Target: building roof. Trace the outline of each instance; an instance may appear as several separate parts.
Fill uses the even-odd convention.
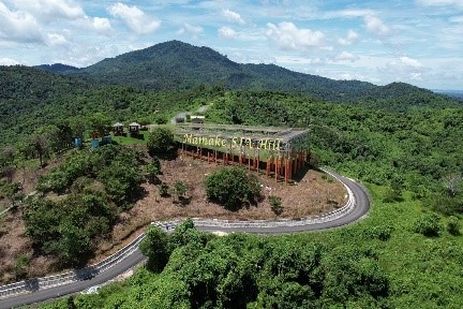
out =
[[[256,140],[272,138],[280,140],[284,147],[284,149],[290,149],[302,140],[307,138],[309,131],[307,128],[292,128],[270,127],[260,127],[236,125],[215,124],[186,123],[188,124],[176,124],[175,134],[180,138],[186,134],[193,134],[197,136],[209,137],[220,136],[228,139],[236,137],[247,137]]]
[[[130,127],[134,127],[135,126],[140,127],[141,125],[135,122],[133,122],[129,124]]]
[[[122,127],[125,125],[122,123],[118,122],[114,124],[113,127]]]

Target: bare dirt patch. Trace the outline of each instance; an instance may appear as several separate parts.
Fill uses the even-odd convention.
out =
[[[19,280],[23,278],[38,277],[45,275],[56,270],[55,265],[56,261],[52,257],[46,256],[34,256],[31,241],[25,233],[25,228],[20,208],[11,210],[0,217],[0,283],[5,283]],[[55,167],[59,163],[59,159],[49,160],[48,165],[43,168],[39,168],[34,165],[18,168],[15,172],[13,181],[21,183],[24,194],[28,194],[35,190],[35,187],[40,176],[45,174]],[[17,267],[17,262],[21,256],[30,261],[21,269]],[[5,209],[10,206],[10,202],[5,199],[0,199],[0,209]]]
[[[203,183],[209,174],[223,167],[187,157],[170,161],[162,162],[163,175],[159,178],[173,188],[175,181],[182,181],[188,185],[188,194],[191,198],[191,202],[184,206],[178,203],[174,203],[175,198],[162,198],[157,187],[153,185],[145,185],[145,188],[149,193],[145,198],[137,202],[132,211],[138,214],[129,217],[139,217],[142,211],[142,216],[153,220],[168,220],[173,218],[184,217],[212,218],[248,220],[286,218],[301,218],[331,210],[336,205],[342,205],[345,199],[345,191],[342,185],[325,177],[323,173],[313,170],[309,170],[299,183],[293,185],[277,182],[273,179],[264,175],[258,176],[262,186],[263,200],[255,206],[250,206],[235,212],[226,210],[221,206],[208,201]],[[268,198],[271,194],[281,197],[284,210],[280,216],[275,215],[271,209]]]
[[[25,233],[25,227],[19,210],[9,213],[0,219],[0,282],[4,283],[19,280],[25,277],[37,277],[45,275],[54,270],[53,266],[55,262],[54,258],[41,256],[33,256],[33,251],[31,242]],[[16,263],[22,255],[30,261],[24,269],[22,275],[20,269],[16,268]]]

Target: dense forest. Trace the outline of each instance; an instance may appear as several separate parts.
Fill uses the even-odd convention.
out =
[[[0,67],[0,166],[3,178],[0,184],[0,194],[13,200],[21,189],[8,181],[13,170],[34,158],[58,158],[62,163],[40,179],[37,190],[44,195],[61,194],[65,200],[50,201],[39,198],[30,200],[24,213],[28,232],[38,252],[58,255],[62,263],[74,265],[84,261],[96,239],[109,232],[117,214],[130,206],[140,183],[147,159],[131,148],[109,145],[96,152],[69,150],[74,136],[88,137],[89,130],[116,122],[167,123],[178,111],[195,111],[199,106],[208,105],[207,122],[310,128],[308,146],[316,160],[364,183],[372,195],[373,208],[368,217],[353,226],[328,232],[266,237],[237,234],[221,237],[200,233],[188,221],[171,236],[152,228],[142,247],[150,262],[127,281],[106,286],[98,294],[73,296],[44,306],[49,308],[146,307],[171,308],[254,308],[369,307],[387,308],[426,307],[463,307],[463,279],[463,236],[459,235],[463,205],[463,105],[458,101],[400,82],[381,87],[366,83],[336,81],[293,72],[271,65],[239,65],[208,48],[195,47],[179,42],[170,42],[111,59],[83,69],[62,66],[34,68],[20,67]],[[84,252],[82,260],[74,260],[75,252]]]

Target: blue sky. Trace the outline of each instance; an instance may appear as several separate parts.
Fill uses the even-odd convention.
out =
[[[324,76],[337,79],[359,79],[382,85],[395,81],[402,81],[432,89],[463,89],[463,0],[359,1],[310,1],[288,0],[228,1],[154,0],[150,1],[28,0],[0,0],[0,64],[21,64],[30,65],[59,62],[82,67],[125,52],[150,46],[162,42],[175,39],[198,45],[209,46],[235,61],[249,63],[273,63],[296,71]]]

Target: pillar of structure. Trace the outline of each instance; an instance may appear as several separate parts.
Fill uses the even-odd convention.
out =
[[[268,158],[266,162],[266,176],[269,176],[270,170],[270,162],[271,158]]]
[[[278,181],[279,171],[279,167],[278,160],[275,156],[274,164],[275,162],[275,180],[276,182]]]
[[[256,169],[256,170],[259,174],[260,166],[260,162],[259,153],[257,153]]]
[[[284,168],[285,179],[285,183],[288,183],[288,175],[289,177],[288,168],[288,160],[286,156],[284,159],[285,170]]]
[[[293,160],[290,156],[289,161],[289,179],[292,180],[293,180]]]

